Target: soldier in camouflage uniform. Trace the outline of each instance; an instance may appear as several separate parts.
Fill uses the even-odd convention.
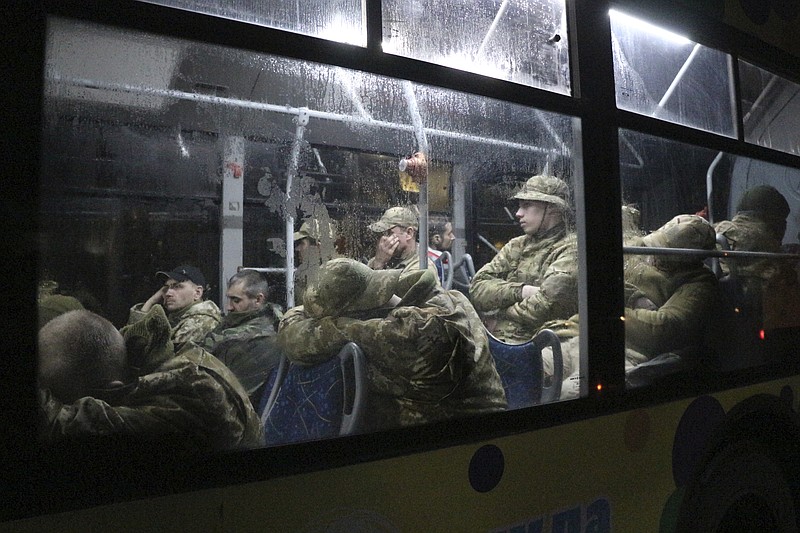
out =
[[[625,272],[625,368],[628,370],[661,354],[676,353],[690,366],[699,362],[698,358],[707,354],[706,346],[712,319],[720,304],[720,295],[716,277],[703,263],[703,257],[667,255],[654,255],[645,260],[627,264]],[[655,231],[641,238],[641,245],[652,247],[712,250],[716,244],[713,227],[702,217],[695,215],[678,215]],[[578,338],[574,337],[561,344],[566,376],[573,371],[563,382],[561,399],[568,399],[578,395]]]
[[[145,302],[134,305],[130,310],[128,324],[132,324],[142,319],[154,305],[163,305],[172,329],[172,341],[178,349],[189,341],[200,342],[208,332],[218,325],[221,319],[221,312],[213,301],[203,299],[206,283],[203,274],[195,267],[188,265],[181,265],[168,272],[160,271],[156,273],[167,278],[162,288],[157,291]]]
[[[404,273],[412,272],[420,268],[417,238],[419,223],[417,214],[410,207],[393,207],[386,210],[379,220],[369,225],[369,230],[377,237],[375,256],[368,261],[368,266],[374,270],[393,269],[399,269]],[[439,281],[438,271],[433,261],[428,257],[427,269],[433,272]]]
[[[789,262],[780,258],[729,258],[720,261],[723,273],[736,279],[741,288],[741,297],[750,311],[758,315],[765,330],[800,326],[800,285],[797,274]],[[784,196],[772,186],[761,185],[745,192],[737,207],[737,214],[729,221],[723,221],[716,224],[716,232],[726,238],[730,250],[781,253],[790,207]]]
[[[626,288],[625,328],[626,338],[626,366],[630,368],[660,354],[670,352],[681,352],[686,360],[691,363],[698,354],[697,350],[704,345],[711,319],[720,303],[719,289],[716,278],[709,268],[703,264],[704,257],[664,255],[652,256],[652,264],[640,263],[625,272]],[[707,250],[713,250],[715,246],[715,235],[713,227],[702,217],[695,215],[678,215],[657,230],[643,238],[644,245],[650,247],[681,248]]]
[[[205,337],[199,344],[225,364],[236,376],[247,392],[254,407],[258,408],[269,372],[278,365],[280,357],[275,338],[278,322],[283,315],[280,307],[267,301],[269,290],[268,282],[257,270],[241,270],[230,278],[227,287],[227,313],[220,324]]]
[[[229,369],[208,352],[191,343],[176,353],[171,340],[171,327],[161,305],[155,305],[141,320],[118,331],[105,319],[86,310],[70,311],[52,320],[39,331],[39,378],[41,407],[43,416],[42,435],[47,442],[106,435],[122,436],[136,442],[168,442],[186,451],[206,453],[210,451],[263,446],[263,428],[242,387]]]
[[[549,321],[568,319],[578,312],[577,276],[577,242],[575,234],[568,230],[571,213],[568,184],[554,176],[538,175],[530,178],[513,198],[519,200],[519,208],[516,215],[525,234],[509,241],[492,260],[477,272],[470,285],[470,297],[477,310],[482,313],[488,329],[498,338],[509,343],[520,344],[532,338]]]
[[[296,262],[298,266],[295,273],[295,302],[302,303],[306,288],[315,280],[321,266],[328,261],[339,256],[336,247],[336,230],[333,222],[326,219],[316,219],[303,221],[299,230],[293,235]]]
[[[443,290],[432,271],[419,269],[404,275],[399,269],[375,271],[356,261],[348,259],[334,259],[322,268],[317,284],[308,290],[303,305],[288,311],[280,325],[278,340],[281,348],[294,363],[313,365],[336,355],[347,342],[356,342],[366,354],[369,385],[366,430],[373,430],[426,423],[455,416],[498,411],[506,408],[505,394],[491,355],[480,319],[467,299],[460,292]]]

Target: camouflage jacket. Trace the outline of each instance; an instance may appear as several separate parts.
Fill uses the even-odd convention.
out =
[[[302,306],[288,311],[279,329],[279,345],[293,362],[310,365],[333,357],[349,340],[358,344],[366,355],[369,386],[366,427],[370,430],[426,423],[467,414],[499,411],[506,408],[505,394],[488,347],[488,341],[479,317],[470,303],[460,292],[441,290],[433,275],[426,272],[408,292],[420,297],[402,301],[400,306],[382,312],[382,316],[375,318],[329,317],[309,318]]]
[[[650,358],[663,353],[692,348],[699,348],[704,344],[714,311],[719,306],[720,294],[716,278],[710,270],[701,264],[694,266],[688,266],[672,271],[665,271],[643,263],[624,274],[627,285],[635,288],[627,301],[634,301],[639,296],[645,296],[656,306],[656,310],[625,307],[625,324],[626,346]]]
[[[142,373],[135,381],[115,395],[105,399],[85,397],[72,404],[64,405],[46,391],[42,394],[42,407],[45,419],[44,439],[51,442],[67,437],[71,438],[102,435],[119,435],[143,441],[169,440],[182,448],[203,453],[217,450],[258,447],[264,444],[263,428],[243,389],[231,372],[218,360],[206,351],[190,343],[177,354],[168,349],[145,363]]]
[[[221,312],[215,303],[210,300],[202,300],[184,308],[168,313],[167,317],[172,329],[172,340],[177,350],[188,341],[201,342],[208,332],[215,328],[221,322]],[[140,320],[147,314],[141,310],[143,304],[140,303],[131,308],[128,321],[128,325]]]
[[[394,258],[386,265],[385,269],[401,269],[404,274],[413,271],[419,270],[419,251],[417,247],[412,251],[408,252],[399,258]],[[434,262],[428,256],[427,263],[427,268],[436,275],[436,279],[440,281],[439,272]],[[374,263],[375,259],[374,257],[368,261],[367,265],[371,268],[375,269]]]
[[[575,234],[566,234],[563,226],[558,226],[539,238],[523,235],[510,240],[491,261],[482,267],[475,275],[470,286],[470,298],[478,311],[497,320],[492,333],[502,340],[512,343],[525,342],[534,336],[546,322],[567,319],[578,312],[577,267],[577,242]],[[522,286],[528,284],[540,289],[535,295],[525,299],[521,298]]]
[[[280,358],[276,343],[276,329],[279,318],[282,314],[277,306],[268,303],[260,310],[245,312],[230,312],[223,318],[221,323],[198,344],[209,351],[230,369],[245,389],[254,407],[258,407],[263,391],[263,387],[271,369],[277,366]]]

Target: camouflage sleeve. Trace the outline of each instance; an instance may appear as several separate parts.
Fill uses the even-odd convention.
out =
[[[179,322],[172,331],[172,339],[176,346],[191,341],[198,343],[202,342],[207,333],[213,330],[220,322],[219,318],[209,314],[195,314],[187,317]]]
[[[560,319],[566,319],[578,312],[577,263],[577,249],[569,243],[558,251],[558,256],[549,265],[541,281],[540,289],[536,294],[510,306],[505,311],[505,315],[510,319],[516,322],[538,328],[546,321]]]
[[[139,303],[130,308],[127,324],[131,324],[135,323],[139,321],[147,315],[147,313],[141,310],[143,303]]]
[[[522,283],[506,281],[512,271],[511,260],[512,256],[516,254],[521,242],[514,239],[506,244],[495,257],[475,274],[469,289],[470,298],[477,311],[485,313],[507,308],[520,300]]]
[[[636,350],[652,356],[687,346],[693,342],[701,342],[704,329],[716,300],[716,288],[712,278],[708,280],[685,284],[678,288],[662,307],[656,310],[625,308],[625,325],[626,343]]]
[[[388,318],[382,319],[340,321],[339,325],[347,339],[359,345],[368,357],[371,365],[390,380],[414,381],[427,371],[438,373],[441,383],[453,381],[455,376],[448,374],[448,364],[452,357],[452,350],[440,349],[448,340],[443,322],[427,310],[411,306],[396,308]]]
[[[303,365],[314,365],[326,360],[335,355],[348,341],[337,326],[336,319],[331,317],[313,318],[307,316],[302,306],[298,306],[286,312],[280,324],[277,340],[279,347],[291,361]]]
[[[44,437],[46,441],[54,442],[63,437],[73,437],[116,434],[133,434],[132,428],[126,424],[124,419],[118,415],[114,408],[104,401],[89,397],[82,398],[71,404],[62,404],[46,391],[44,391],[41,407],[44,414],[45,424]]]

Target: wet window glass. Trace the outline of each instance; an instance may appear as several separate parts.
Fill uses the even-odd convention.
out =
[[[800,172],[794,169],[629,131],[620,131],[620,157],[623,192],[622,209],[625,281],[626,371],[628,385],[637,387],[663,380],[673,380],[778,361],[789,356],[800,337],[800,286],[798,282],[798,228]]]
[[[800,86],[781,77],[744,61],[739,60],[739,71],[744,131],[744,137],[746,141],[770,148],[794,154],[800,154],[800,116]]]
[[[243,409],[171,418],[168,425],[201,449],[273,444],[432,422],[452,417],[526,407],[565,398],[560,384],[577,366],[577,351],[561,358],[560,342],[577,334],[577,253],[573,196],[581,154],[574,138],[575,118],[487,98],[326,65],[165,38],[54,18],[49,22],[40,195],[40,304],[49,357],[62,355],[54,329],[66,319],[65,300],[108,322],[68,315],[88,326],[122,332],[127,350],[114,367],[90,375],[58,364],[45,365],[39,384],[51,391],[45,404],[55,436],[114,431],[116,407],[132,401],[172,417],[171,401],[197,407],[190,390],[176,401],[167,381],[149,379],[165,360],[185,362],[214,393],[238,396],[234,403]],[[332,434],[307,419],[295,426],[310,428],[305,436],[287,436],[278,422],[263,413],[287,409],[292,400],[269,393],[317,381],[325,391],[343,390],[346,415]],[[416,340],[428,315],[446,312],[437,335],[420,340],[432,365],[465,365],[463,371],[448,372],[465,383],[431,381],[420,398],[402,386],[414,380]],[[539,365],[520,377],[502,378],[487,342],[486,330],[509,347],[548,330],[525,349],[543,353]],[[503,270],[533,237],[551,240],[552,247],[521,258],[532,265],[549,256],[535,275]],[[59,407],[79,394],[91,397],[98,419],[74,418],[74,426],[57,417]],[[397,327],[373,330],[399,301],[423,309],[420,314],[396,316]],[[347,282],[379,275],[407,300],[379,290],[353,298],[375,284]],[[236,412],[220,426],[239,428],[232,434],[217,435],[210,420]],[[315,321],[326,318],[339,333],[313,336]],[[377,380],[364,407],[358,391],[367,375]],[[251,336],[254,344],[238,345],[225,336],[228,328]],[[393,401],[399,393],[420,408],[403,411]],[[455,337],[462,362],[450,361]],[[140,397],[158,388],[167,398]],[[336,364],[347,370],[337,381]],[[202,358],[205,349],[218,359]]]
[[[617,11],[610,11],[617,106],[622,109],[668,121],[732,137],[735,136],[730,57],[723,53],[694,42],[680,35]]]
[[[359,0],[305,0],[301,2],[284,0],[264,2],[254,2],[246,0],[221,1],[217,0],[142,0],[153,3],[284,30],[290,31],[334,41],[362,46],[366,46],[366,28],[363,21],[364,13],[363,2]]]
[[[383,12],[383,48],[385,52],[407,56],[433,63],[565,94],[570,94],[570,80],[566,26],[565,4],[564,0],[526,0],[519,2],[504,0],[483,0],[478,2],[461,0],[432,1],[382,0]]]

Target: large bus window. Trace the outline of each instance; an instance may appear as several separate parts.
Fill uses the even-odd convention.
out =
[[[245,0],[229,2],[208,0],[143,0],[153,3],[255,24],[291,31],[335,41],[362,46],[366,46],[366,29],[364,23],[364,3],[360,0],[319,0],[296,2],[287,0],[263,2],[249,2]]]
[[[794,154],[800,154],[800,136],[796,135],[800,127],[800,85],[739,59],[739,73],[741,89],[741,99],[745,140],[759,145]]]
[[[662,378],[681,379],[697,373],[725,371],[791,357],[791,347],[798,341],[800,300],[797,247],[797,191],[800,175],[797,170],[630,131],[620,132],[621,172],[624,198],[623,217],[625,260],[626,373],[629,385],[640,386]]]
[[[732,74],[730,57],[722,52],[695,43],[684,37],[613,9],[610,13],[612,32],[617,106],[622,109],[676,123],[732,137],[736,135],[734,124],[734,111],[731,80]]]
[[[405,0],[383,0],[383,51],[403,55],[438,64],[565,94],[570,94],[570,79],[565,7],[565,0],[528,0],[521,2],[511,2],[507,0],[486,2],[464,2],[460,0],[412,2]]]
[[[372,422],[352,431],[426,423],[452,417],[506,410],[506,394],[487,345],[486,326],[504,341],[524,340],[547,328],[565,337],[577,331],[577,255],[572,192],[580,176],[575,117],[358,71],[53,18],[49,31],[41,183],[41,294],[71,295],[119,329],[138,322],[162,286],[172,290],[185,279],[206,290],[193,295],[211,308],[234,312],[228,280],[243,268],[261,271],[271,287],[268,297],[276,307],[275,318],[300,313],[299,304],[337,314],[347,306],[316,307],[307,284],[317,278],[303,277],[308,255],[296,242],[308,236],[321,243],[319,263],[335,257],[356,260],[338,263],[363,272],[382,238],[408,230],[399,222],[374,230],[389,208],[406,209],[416,221],[429,213],[448,217],[454,230],[453,265],[469,256],[480,277],[507,241],[520,249],[521,235],[547,235],[565,251],[558,265],[541,264],[542,254],[522,259],[541,268],[534,278],[518,271],[498,281],[499,291],[515,300],[492,306],[483,287],[472,304],[468,278],[461,291],[436,292],[441,280],[424,276],[430,290],[403,288],[413,298],[450,298],[429,307],[453,316],[434,323],[443,328],[440,337],[420,339],[432,361],[444,360],[445,368],[392,381],[391,372],[414,372],[416,365],[396,368],[397,359],[367,375],[383,372],[380,383],[396,395],[423,393],[417,412],[376,422],[376,407],[363,411]],[[515,407],[525,407],[560,398],[552,379],[555,335],[543,349],[545,361],[532,387],[539,395]],[[356,337],[369,365],[407,341],[382,334]],[[345,346],[319,348],[309,336],[298,336],[293,346],[318,363]],[[264,410],[271,390],[265,372],[259,396],[247,389],[253,409]],[[428,180],[400,165],[424,151]],[[161,300],[173,330],[180,329],[180,309],[165,297]],[[173,339],[174,350],[193,349],[203,343],[203,336],[191,340]],[[518,211],[539,206],[542,211],[522,216]],[[338,342],[340,336],[328,335],[319,342]],[[374,402],[379,403],[380,391],[369,389]],[[163,275],[180,282],[165,284]],[[537,295],[528,299],[526,286]]]

